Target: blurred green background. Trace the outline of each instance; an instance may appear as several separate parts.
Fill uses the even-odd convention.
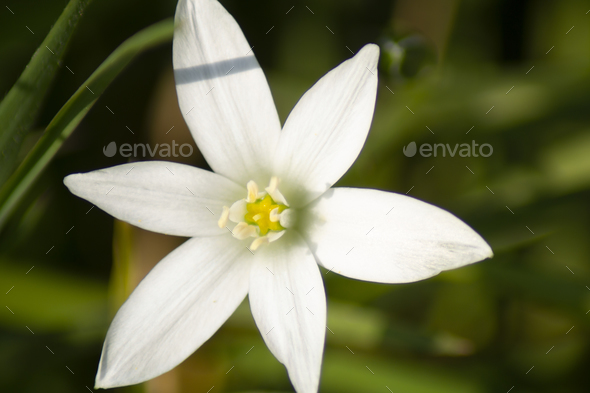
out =
[[[356,281],[324,273],[328,302],[328,331],[320,391],[324,393],[391,392],[443,393],[532,392],[588,392],[590,283],[590,109],[590,7],[586,1],[476,0],[327,0],[307,3],[265,0],[244,1],[221,1],[241,26],[267,76],[282,122],[301,95],[319,78],[370,41],[381,45],[380,82],[375,118],[366,146],[354,166],[338,185],[376,188],[408,194],[451,211],[479,232],[494,248],[495,258],[418,283],[402,285],[383,285]],[[177,107],[172,74],[170,42],[139,56],[106,90],[0,232],[0,288],[4,306],[0,313],[0,392],[81,392],[92,388],[104,336],[114,312],[151,266],[184,240],[150,233],[120,223],[67,191],[61,180],[68,174],[93,170],[126,162],[121,156],[106,158],[102,148],[109,143],[193,143]],[[169,373],[148,383],[119,391],[155,393],[214,392],[292,392],[285,370],[266,348],[254,324],[246,300],[222,329],[193,356]],[[87,8],[31,132],[23,143],[22,159],[54,115],[85,80],[118,45],[140,29],[174,15],[175,0],[94,0]],[[6,95],[68,2],[64,0],[10,0],[0,12],[0,91]],[[405,157],[401,148],[411,142],[437,144],[488,143],[494,147],[491,157]],[[198,153],[183,162],[208,168]]]

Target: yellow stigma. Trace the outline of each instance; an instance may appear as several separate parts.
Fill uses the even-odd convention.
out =
[[[269,230],[278,231],[284,230],[285,228],[281,226],[278,220],[274,221],[270,219],[276,215],[270,213],[277,208],[279,213],[288,208],[285,204],[276,203],[268,194],[260,199],[246,205],[247,211],[244,217],[245,221],[249,224],[258,226],[260,230],[260,235],[263,236],[267,234]]]

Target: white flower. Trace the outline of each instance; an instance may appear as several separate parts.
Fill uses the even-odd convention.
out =
[[[108,330],[96,379],[96,386],[106,388],[138,383],[155,377],[177,366],[213,335],[248,294],[254,319],[269,349],[286,368],[297,393],[317,392],[326,328],[326,298],[318,264],[335,273],[362,280],[384,283],[404,283],[428,278],[440,272],[492,257],[491,249],[481,237],[449,212],[403,195],[373,190],[330,187],[346,172],[359,154],[369,131],[376,99],[378,46],[370,44],[319,80],[297,103],[282,130],[266,79],[237,23],[216,0],[180,0],[177,10],[173,57],[179,104],[198,146],[215,173],[180,164],[161,162],[139,162],[66,177],[65,183],[71,192],[89,201],[119,219],[148,230],[172,235],[192,237],[156,265],[121,307]]]

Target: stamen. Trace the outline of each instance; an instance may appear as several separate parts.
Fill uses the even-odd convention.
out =
[[[233,204],[232,205],[229,210],[229,220],[235,223],[243,222],[244,221],[244,217],[247,212],[247,202],[243,199],[238,201]]]
[[[283,231],[277,232],[273,231],[268,233],[269,234],[265,236],[259,237],[252,242],[250,248],[251,251],[256,251],[260,246],[264,244],[268,244],[277,240],[284,235],[286,231],[284,229]]]
[[[270,211],[269,218],[271,222],[277,222],[281,219],[280,218],[279,208],[278,207]]]
[[[218,220],[218,224],[219,228],[223,228],[227,226],[230,210],[227,206],[224,206],[221,215],[220,219]]]
[[[251,245],[250,248],[252,251],[256,251],[262,244],[266,244],[270,242],[268,237],[266,236],[262,236],[264,237],[260,237],[254,240]]]
[[[249,225],[243,221],[235,226],[232,232],[234,237],[239,240],[241,240],[245,239],[249,237],[256,237],[257,235],[256,227],[252,225]]]
[[[248,181],[247,186],[248,193],[246,201],[249,203],[253,203],[257,200],[258,196],[258,188],[257,184],[253,181]]]
[[[267,236],[269,240],[269,242],[273,242],[277,240],[285,234],[286,232],[284,229],[283,231],[277,232],[274,231],[269,233]]]
[[[257,214],[253,216],[253,220],[256,221],[258,221],[263,218],[263,215],[261,214]]]
[[[270,193],[275,191],[276,190],[277,190],[279,182],[279,178],[276,176],[272,176],[268,187],[267,186],[266,191]]]
[[[289,206],[285,198],[279,190],[278,191],[279,178],[275,176],[273,176],[270,181],[269,186],[265,188],[265,190],[271,197],[274,201],[282,204],[288,207]]]

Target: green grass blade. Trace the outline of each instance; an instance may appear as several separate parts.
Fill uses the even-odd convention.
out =
[[[0,170],[0,184],[4,183],[14,169],[20,147],[25,136],[29,132],[42,105],[41,105],[58,70],[67,46],[80,19],[85,8],[91,0],[70,0],[55,24],[41,44],[36,50],[26,68],[0,104]]]
[[[17,205],[20,199],[47,165],[67,138],[78,125],[99,97],[126,66],[138,55],[144,51],[172,39],[173,31],[173,19],[168,19],[157,23],[137,33],[122,44],[107,58],[66,103],[51,121],[43,135],[18,168],[0,191],[0,230],[4,225],[12,211]]]

